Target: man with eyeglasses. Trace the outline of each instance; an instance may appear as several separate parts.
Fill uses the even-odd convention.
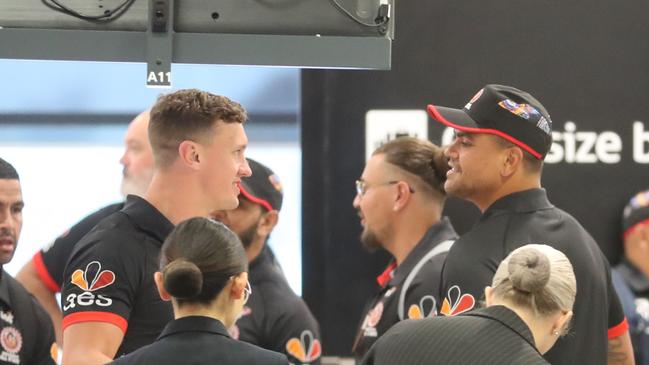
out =
[[[394,257],[384,272],[377,277],[378,293],[366,305],[353,347],[354,353],[359,359],[367,352],[374,342],[392,326],[403,319],[419,319],[436,315],[441,270],[448,250],[457,236],[448,218],[441,216],[446,197],[443,186],[448,168],[442,149],[428,141],[407,137],[401,137],[385,144],[377,149],[367,163],[361,177],[356,183],[357,194],[352,205],[357,209],[363,228],[360,241],[370,252],[382,247]]]
[[[247,159],[253,176],[241,178],[239,201],[239,206],[233,210],[214,212],[212,217],[222,222],[238,235],[246,251],[249,263],[249,281],[253,293],[243,310],[241,316],[229,331],[232,337],[273,351],[285,353],[292,364],[303,364],[320,365],[322,350],[318,323],[302,299],[293,292],[277,263],[271,249],[267,244],[268,239],[278,221],[283,198],[282,188],[279,178],[269,167],[251,159]]]

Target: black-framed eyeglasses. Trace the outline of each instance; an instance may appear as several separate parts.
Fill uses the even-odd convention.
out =
[[[382,183],[373,184],[368,186],[368,184],[363,180],[356,180],[355,184],[356,188],[357,195],[361,197],[363,197],[369,188],[373,186],[375,187],[382,186],[393,185],[402,182],[406,183],[410,192],[411,193],[415,193],[415,190],[406,182],[402,180],[394,180]]]

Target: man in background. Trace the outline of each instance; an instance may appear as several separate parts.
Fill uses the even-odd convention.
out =
[[[633,345],[636,365],[649,365],[649,189],[635,194],[630,200],[623,211],[622,222],[624,256],[621,261],[612,271],[613,283],[618,294],[629,323],[629,330]]]
[[[57,238],[49,245],[40,250],[19,271],[16,278],[41,304],[51,318],[54,326],[57,343],[62,347],[62,335],[61,330],[62,312],[57,302],[56,295],[61,290],[64,268],[77,242],[91,230],[102,219],[123,208],[124,201],[106,206],[82,219]],[[125,151],[119,162],[123,165],[123,176],[121,186],[121,192],[125,199],[128,194],[143,196],[152,178],[154,165],[152,150],[148,138],[149,110],[139,113],[129,125],[124,138]]]
[[[47,314],[38,303],[20,284],[5,271],[1,269],[0,274],[0,364],[15,364],[54,365],[57,353],[53,328],[50,319]],[[22,212],[24,205],[19,177],[18,173],[12,165],[0,158],[0,265],[4,265],[10,262],[16,250],[22,226]]]
[[[281,270],[276,263],[271,249],[267,244],[269,237],[278,221],[283,198],[282,186],[278,177],[269,168],[254,160],[248,159],[253,176],[242,178],[240,187],[239,206],[234,210],[214,212],[212,216],[225,224],[237,234],[243,243],[249,262],[249,279],[253,293],[243,310],[241,317],[230,330],[232,337],[270,350],[285,353],[293,364],[306,364],[319,365],[322,350],[318,323],[302,299],[292,291]]]

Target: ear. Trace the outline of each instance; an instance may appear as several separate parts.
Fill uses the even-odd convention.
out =
[[[492,305],[493,301],[493,288],[489,286],[486,286],[484,291],[485,297],[486,306],[488,307]]]
[[[554,320],[552,328],[552,332],[553,334],[557,332],[561,335],[564,335],[568,328],[571,319],[573,315],[573,311],[569,311],[565,313],[562,313]]]
[[[263,214],[258,224],[257,231],[258,234],[265,237],[269,235],[277,224],[278,223],[279,215],[277,210],[273,210]]]
[[[233,277],[231,282],[230,291],[230,297],[234,300],[239,300],[244,298],[244,292],[247,284],[248,278],[248,272],[243,272]]]
[[[172,297],[166,290],[164,287],[164,283],[163,274],[159,271],[154,273],[154,279],[160,298],[164,301],[170,301]]]
[[[522,164],[524,156],[522,149],[517,147],[509,147],[504,150],[504,157],[501,172],[502,177],[508,177],[512,175],[519,169]]]
[[[409,185],[404,181],[399,181],[396,185],[397,189],[397,193],[393,208],[394,211],[399,211],[403,209],[407,204],[411,198],[412,193],[411,193]]]
[[[197,143],[193,141],[186,140],[181,142],[178,148],[179,158],[182,163],[187,166],[191,168],[196,170],[200,167],[201,157],[201,147]]]

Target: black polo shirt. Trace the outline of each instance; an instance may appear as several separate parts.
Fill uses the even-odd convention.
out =
[[[440,311],[444,315],[455,315],[474,308],[478,301],[483,300],[485,287],[490,284],[500,262],[514,249],[527,244],[546,244],[564,253],[571,262],[577,279],[577,294],[570,334],[559,339],[556,344],[544,357],[552,364],[607,364],[607,340],[625,333],[627,326],[620,303],[612,286],[609,263],[594,240],[571,215],[553,206],[548,200],[544,189],[533,189],[507,195],[493,203],[484,213],[474,228],[459,239],[450,250],[442,274],[443,283],[440,294],[444,299]]]
[[[280,269],[273,261],[273,255],[270,247],[266,246],[257,258],[249,264],[249,278],[252,290],[252,294],[240,317],[230,330],[232,337],[273,351],[285,353],[292,364],[320,364],[320,359],[322,352],[321,340],[318,323],[302,299],[293,292]]]
[[[378,294],[366,304],[353,346],[353,352],[360,359],[381,335],[400,320],[399,313],[399,299],[401,295],[401,290],[409,274],[422,258],[439,244],[445,241],[457,239],[457,235],[448,219],[445,217],[437,223],[430,227],[424,236],[398,268],[393,260],[384,273],[376,279],[380,287]],[[417,319],[435,316],[437,312],[437,305],[442,266],[446,256],[446,252],[442,252],[425,262],[408,287],[404,297],[403,306],[404,319]]]
[[[55,359],[57,355],[57,351],[52,323],[50,317],[31,295],[9,274],[2,270],[0,274],[0,364],[56,365]]]
[[[224,325],[217,319],[201,316],[189,316],[176,319],[168,323],[156,341],[152,344],[142,348],[124,357],[118,358],[109,364],[165,365],[188,364],[250,365],[258,364],[271,365],[288,365],[288,359],[282,354],[263,349],[248,343],[234,340],[230,338]]]
[[[158,268],[160,249],[164,240],[173,228],[172,223],[147,201],[134,195],[129,195],[123,209],[111,215],[102,221],[76,245],[66,266],[61,298],[63,311],[63,329],[72,324],[82,322],[107,322],[118,326],[124,333],[124,338],[116,356],[131,352],[136,349],[153,342],[173,315],[171,303],[161,301],[155,285],[153,277]]]
[[[124,203],[116,203],[105,207],[87,216],[70,228],[50,244],[39,251],[33,256],[32,261],[40,279],[46,287],[54,293],[60,292],[63,280],[63,276],[65,265],[69,259],[75,245],[93,228],[103,219],[115,212],[123,209]]]

